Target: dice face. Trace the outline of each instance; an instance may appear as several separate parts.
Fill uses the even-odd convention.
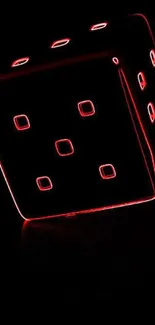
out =
[[[8,82],[1,81],[1,102],[5,108],[2,113],[2,125],[0,133],[2,156],[0,167],[5,180],[15,205],[21,216],[26,219],[36,219],[63,216],[72,216],[78,214],[111,209],[149,201],[155,199],[154,180],[154,151],[152,137],[154,130],[147,132],[149,126],[154,126],[154,101],[152,96],[150,99],[150,76],[147,72],[154,73],[153,67],[148,49],[143,49],[144,45],[139,40],[138,51],[147,52],[148,64],[149,68],[137,60],[140,55],[131,50],[132,61],[126,49],[117,58],[115,46],[112,54],[108,50],[96,53],[89,53],[63,61],[52,63],[46,71],[38,68],[37,73],[26,73],[19,71],[19,78],[10,75]],[[108,32],[109,25],[99,25],[89,31],[90,47],[97,34],[97,39],[104,37],[104,31]],[[62,51],[62,56],[68,51],[72,44],[69,38],[67,43],[53,41],[50,51]],[[138,26],[146,31],[149,39],[149,33],[141,16],[132,16],[126,24],[128,32],[131,20]],[[129,50],[131,46],[134,33],[131,26],[131,32],[128,36]],[[152,50],[152,38],[149,44]],[[135,36],[137,42],[138,31]]]
[[[131,26],[130,29],[126,30],[126,38],[124,46],[128,46],[128,51],[124,51],[123,58],[122,67],[126,76],[127,81],[130,86],[134,91],[134,98],[137,108],[136,114],[139,121],[140,127],[146,142],[147,142],[152,160],[153,167],[155,172],[155,164],[154,160],[155,154],[155,145],[154,141],[155,131],[153,120],[154,120],[153,108],[155,104],[155,88],[154,84],[155,72],[154,68],[155,40],[149,22],[145,16],[141,14],[137,14],[129,16],[129,21]],[[137,75],[137,82],[135,76],[135,75]],[[145,42],[142,41],[145,39]]]

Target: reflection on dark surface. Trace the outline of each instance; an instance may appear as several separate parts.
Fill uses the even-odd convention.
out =
[[[79,298],[84,291],[88,298],[90,292],[102,299],[118,293],[121,295],[123,290],[135,288],[143,288],[145,284],[150,278],[149,274],[155,271],[154,257],[155,245],[155,240],[154,231],[155,227],[154,216],[155,203],[151,202],[133,207],[107,211],[96,214],[67,219],[53,219],[46,221],[24,222],[16,212],[11,200],[6,203],[5,198],[5,187],[3,187],[3,192],[0,190],[1,197],[5,199],[1,201],[2,208],[4,208],[5,214],[0,216],[4,222],[1,232],[3,238],[3,246],[1,260],[1,265],[8,270],[14,271],[24,276],[33,273],[33,282],[39,272],[45,275],[40,278],[39,284],[43,284],[50,274],[50,281],[48,282],[52,287],[58,285],[65,289],[65,293]]]
[[[52,289],[60,296],[59,292],[72,301],[73,297],[76,302],[88,300],[92,297],[98,300],[114,298],[121,299],[129,294],[133,295],[133,289],[137,288],[137,295],[145,294],[141,290],[148,287],[148,281],[150,281],[150,274],[155,271],[154,258],[155,243],[154,228],[154,215],[153,213],[155,206],[153,201],[152,203],[140,205],[136,207],[126,208],[84,216],[76,218],[60,220],[61,219],[36,222],[25,222],[22,226],[20,268],[23,274],[28,274],[34,272],[35,275],[39,273],[45,274],[41,282],[43,285],[47,280]]]
[[[119,272],[139,271],[143,270],[143,272],[154,269],[151,258],[155,245],[154,233],[153,229],[154,225],[153,215],[148,211],[153,212],[154,203],[144,204],[137,207],[125,208],[112,211],[69,219],[61,219],[36,222],[25,222],[22,227],[21,252],[22,270],[28,271],[64,272],[81,272],[85,271],[90,272],[98,272],[112,274]]]

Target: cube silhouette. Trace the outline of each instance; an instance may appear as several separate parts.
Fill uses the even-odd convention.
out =
[[[1,145],[1,171],[16,208],[23,219],[35,219],[72,216],[122,207],[138,204],[154,200],[155,196],[155,144],[154,140],[155,132],[154,124],[155,90],[154,48],[155,44],[149,23],[143,15],[139,14],[123,18],[119,24],[111,22],[96,23],[88,28],[75,44],[69,37],[61,40],[53,39],[43,55],[42,62],[34,61],[28,57],[14,59],[8,73],[8,66],[6,72],[0,75],[1,89],[1,129],[0,133]],[[143,45],[143,36],[145,32],[147,42]],[[51,51],[50,58],[46,51]],[[122,38],[126,31],[126,39]]]

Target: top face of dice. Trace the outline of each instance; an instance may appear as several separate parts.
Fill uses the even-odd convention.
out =
[[[145,156],[150,154],[148,149],[143,148],[144,137],[141,131],[138,119],[135,113],[135,102],[132,101],[125,82],[123,71],[118,61],[111,59],[116,57],[107,52],[87,59],[74,60],[56,68],[10,80],[7,84],[3,83],[1,87],[1,100],[4,108],[2,113],[3,123],[1,130],[1,141],[3,157],[1,168],[15,202],[18,206],[23,216],[28,219],[64,215],[71,215],[75,213],[102,210],[145,201],[154,198],[154,187],[152,173],[153,168],[150,161],[151,168]],[[153,125],[154,119],[153,103],[148,102],[149,107],[147,111]],[[139,81],[143,89],[146,84],[143,74],[139,74]],[[57,45],[63,45],[55,42],[52,48],[56,50]],[[97,33],[94,28],[93,33]]]

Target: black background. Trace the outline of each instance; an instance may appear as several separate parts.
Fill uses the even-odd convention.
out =
[[[97,300],[110,299],[114,297],[121,298],[129,292],[139,294],[145,289],[151,290],[150,275],[155,272],[154,257],[155,242],[154,235],[154,202],[143,205],[112,211],[65,220],[53,220],[46,222],[37,222],[24,225],[13,206],[2,176],[0,176],[1,217],[2,225],[1,229],[2,245],[1,264],[6,274],[25,275],[32,274],[35,283],[37,275],[40,285],[44,285],[47,278],[50,279],[49,290],[52,288],[59,298],[69,299],[70,303],[75,302],[93,297]],[[26,50],[31,49],[39,44],[40,37],[49,43],[51,30],[56,39],[60,36],[62,29],[71,30],[79,23],[83,24],[90,22],[90,25],[99,20],[108,19],[111,15],[109,11],[103,14],[99,8],[95,8],[95,12],[91,11],[79,15],[76,10],[70,15],[68,11],[59,13],[59,20],[54,14],[44,7],[44,12],[38,14],[37,9],[34,14],[30,11],[18,14],[6,15],[3,23],[2,19],[3,31],[1,41],[2,48],[1,56],[7,58],[8,62]],[[52,30],[57,22],[57,34]],[[23,31],[22,36],[18,34],[19,28]],[[138,10],[129,9],[130,13]],[[43,272],[47,277],[42,277]]]

